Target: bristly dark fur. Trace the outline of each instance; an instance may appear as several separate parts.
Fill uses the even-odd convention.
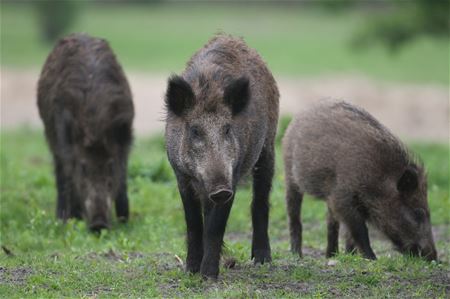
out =
[[[187,252],[186,269],[191,272],[200,272],[204,277],[217,278],[223,237],[237,184],[243,175],[253,172],[254,190],[252,209],[253,237],[251,255],[257,264],[271,261],[271,255],[268,234],[269,195],[271,187],[274,165],[274,141],[278,117],[278,100],[279,96],[275,80],[257,52],[246,45],[243,40],[226,35],[218,35],[212,39],[190,59],[180,79],[169,79],[166,101],[167,114],[166,123],[166,143],[169,160],[175,172],[184,209],[187,228]]]
[[[289,218],[292,250],[301,254],[302,227],[300,217],[301,204],[304,192],[325,200],[328,205],[328,238],[327,257],[338,253],[338,240],[339,222],[347,228],[347,251],[351,252],[357,247],[366,258],[374,259],[375,255],[370,246],[367,230],[366,222],[371,222],[389,237],[397,248],[404,253],[420,254],[429,259],[436,259],[437,256],[431,231],[427,195],[426,176],[423,167],[406,148],[403,143],[366,111],[348,103],[328,101],[321,103],[297,116],[288,127],[283,142],[287,192],[286,197]],[[421,250],[412,252],[413,247]]]
[[[130,88],[122,69],[106,41],[83,34],[72,34],[60,40],[49,55],[42,70],[38,85],[37,101],[40,115],[44,123],[46,137],[54,159],[56,180],[58,192],[57,216],[62,219],[85,216],[92,229],[109,225],[109,205],[106,201],[110,196],[115,201],[117,215],[123,220],[128,219],[128,201],[126,189],[126,174],[128,154],[132,141],[132,123],[134,116],[134,110]]]

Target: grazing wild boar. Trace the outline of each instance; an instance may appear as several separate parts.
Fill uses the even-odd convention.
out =
[[[289,126],[283,139],[286,186],[286,197],[289,221],[292,251],[301,255],[302,229],[300,214],[302,199],[304,193],[326,200],[328,207],[327,223],[328,235],[327,258],[338,253],[338,235],[340,222],[346,229],[346,250],[351,253],[356,247],[366,259],[377,259],[369,243],[368,232],[366,222],[371,223],[389,238],[400,252],[424,257],[429,260],[438,259],[432,235],[427,197],[427,185],[425,171],[401,142],[373,117],[364,110],[344,102],[325,101],[298,115]]]
[[[261,58],[255,50],[249,48],[243,40],[225,35],[218,35],[212,39],[192,57],[182,75],[169,77],[166,98],[167,114],[166,133],[167,155],[176,175],[180,194],[184,208],[187,227],[187,271],[195,273],[200,271],[203,276],[215,279],[218,275],[221,249],[226,224],[240,178],[251,171],[253,178],[253,190],[252,213],[253,235],[251,256],[257,264],[271,261],[271,256],[268,233],[269,198],[274,168],[274,145],[278,116],[278,92],[275,80]]]
[[[127,163],[132,137],[132,125],[134,111],[131,93],[127,80],[111,49],[106,41],[83,34],[72,34],[60,40],[50,54],[43,68],[38,85],[38,108],[45,127],[45,133],[54,161],[57,190],[57,217],[64,220],[73,217],[86,219],[90,229],[97,231],[110,225],[111,204],[115,202],[116,214],[120,221],[127,221],[129,212],[127,190]]]

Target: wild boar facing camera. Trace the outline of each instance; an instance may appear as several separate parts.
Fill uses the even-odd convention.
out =
[[[278,117],[278,91],[274,79],[259,55],[245,44],[243,40],[224,35],[218,35],[212,39],[192,57],[181,76],[173,76],[169,79],[166,96],[167,118],[165,135],[169,160],[176,174],[179,189],[184,208],[187,227],[187,270],[191,272],[200,272],[204,277],[217,278],[219,270],[219,262],[225,227],[234,198],[237,184],[242,176],[251,172],[253,176],[253,193],[252,212],[253,236],[251,256],[257,264],[271,261],[268,231],[269,197],[274,168],[274,141]]]

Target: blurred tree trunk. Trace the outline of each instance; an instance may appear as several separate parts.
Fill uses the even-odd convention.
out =
[[[79,12],[80,5],[82,1],[72,0],[37,0],[35,3],[41,28],[41,33],[42,37],[45,42],[52,43],[66,33],[75,20]]]
[[[409,1],[388,1],[390,7],[383,13],[374,14],[368,18],[366,26],[356,34],[353,43],[356,48],[366,48],[374,42],[380,42],[386,46],[393,52],[399,50],[409,42],[421,36],[429,36],[435,38],[439,38],[448,39],[450,26],[449,9],[449,0],[411,0]]]

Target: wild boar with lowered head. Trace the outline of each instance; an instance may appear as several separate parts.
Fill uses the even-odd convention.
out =
[[[290,229],[292,251],[301,255],[302,229],[300,214],[302,199],[304,193],[326,200],[328,207],[327,223],[328,231],[328,244],[326,254],[329,258],[338,252],[338,239],[339,225],[343,224],[346,229],[346,250],[351,253],[356,247],[365,258],[372,259],[376,257],[370,245],[366,222],[371,223],[389,238],[397,249],[402,253],[422,256],[429,260],[437,260],[437,255],[432,234],[430,220],[430,213],[427,200],[427,183],[424,168],[395,136],[366,111],[345,102],[325,101],[297,116],[289,126],[283,139],[286,185],[286,197]]]
[[[128,218],[127,175],[127,161],[132,138],[132,124],[134,113],[132,98],[129,86],[125,76],[111,49],[106,41],[83,34],[72,34],[60,40],[47,58],[39,79],[37,97],[39,112],[45,127],[45,133],[54,161],[57,190],[57,217],[64,220],[71,217],[85,218],[90,229],[96,231],[110,226],[111,205],[115,203],[116,213],[119,219],[125,222]]]
[[[225,35],[218,35],[212,39],[192,57],[181,76],[172,76],[169,80],[166,94],[167,118],[165,133],[168,157],[176,175],[179,189],[184,208],[187,227],[187,256],[186,267],[189,272],[200,272],[204,277],[217,278],[219,270],[219,263],[225,228],[238,183],[241,177],[250,172],[253,176],[253,190],[252,213],[253,235],[251,256],[257,264],[271,261],[268,231],[269,197],[274,169],[274,145],[278,116],[278,91],[275,81],[265,64],[255,50],[251,49],[240,39]]]

